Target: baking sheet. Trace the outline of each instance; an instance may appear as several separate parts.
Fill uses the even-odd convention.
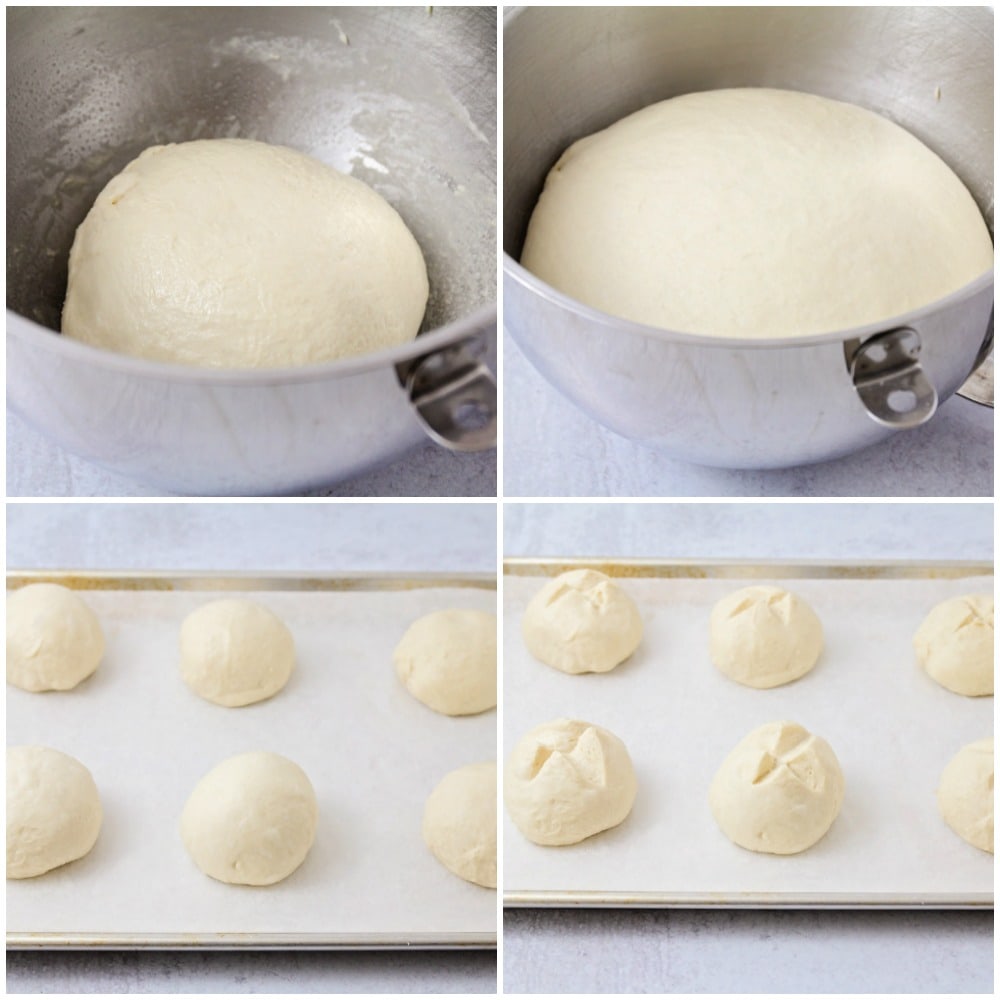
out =
[[[993,857],[964,843],[939,819],[935,791],[941,770],[959,748],[993,732],[993,698],[965,698],[940,688],[916,665],[910,639],[931,606],[949,596],[994,589],[990,566],[888,565],[863,567],[739,566],[613,562],[588,563],[616,576],[641,608],[645,627],[643,642],[632,658],[608,674],[570,676],[536,662],[525,649],[520,630],[524,608],[545,580],[570,564],[516,559],[508,563],[504,584],[504,753],[531,727],[557,716],[576,717],[605,726],[625,741],[635,765],[640,788],[632,814],[620,826],[574,846],[551,848],[528,843],[504,812],[504,905],[917,907],[990,907],[993,899]],[[845,772],[847,791],[842,811],[829,833],[809,851],[789,858],[752,853],[733,845],[716,826],[706,801],[709,784],[722,759],[752,728],[780,718],[796,720],[830,741]],[[795,683],[766,691],[748,689],[722,676],[708,655],[708,618],[715,600],[755,581],[784,582],[813,605],[825,627],[825,650],[813,671]]]
[[[454,877],[433,858],[420,837],[424,800],[443,775],[459,765],[496,758],[496,712],[454,719],[432,712],[409,695],[396,678],[390,654],[411,620],[444,606],[496,610],[495,582],[489,578],[279,579],[44,576],[88,588],[84,598],[100,616],[107,638],[107,657],[94,675],[70,693],[33,694],[7,687],[7,743],[42,743],[76,756],[91,770],[100,789],[105,816],[99,841],[87,857],[35,879],[7,881],[7,947],[292,947],[495,946],[497,894]],[[289,879],[270,887],[227,886],[203,875],[188,857],[178,834],[179,813],[195,784],[213,765],[233,754],[260,748],[284,754],[303,767],[316,789],[320,816],[316,842],[305,862]],[[284,691],[267,702],[230,710],[201,700],[182,683],[177,664],[177,635],[183,617],[210,599],[250,588],[247,593],[282,617],[296,637],[297,667]]]

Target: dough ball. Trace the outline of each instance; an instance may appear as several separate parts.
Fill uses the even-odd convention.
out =
[[[674,331],[718,337],[780,338],[844,330],[896,316],[950,294],[993,267],[991,235],[974,200],[959,178],[937,155],[901,127],[866,109],[808,94],[759,87],[692,93],[651,105],[570,146],[550,172],[528,228],[521,261],[527,269],[563,293],[610,315]]]
[[[223,368],[267,368],[308,365],[377,351],[411,341],[418,333],[428,297],[427,275],[420,248],[396,211],[369,186],[295,150],[242,139],[209,139],[149,148],[109,182],[78,229],[70,255],[68,287],[62,318],[63,334],[97,347],[163,362]]]
[[[766,724],[753,731],[726,757],[711,783],[709,794],[711,810],[720,828],[735,844],[752,851],[781,855],[796,854],[809,848],[824,836],[839,814],[845,791],[844,777],[835,754],[827,742],[796,723],[784,721]]]
[[[285,686],[295,666],[295,645],[290,631],[276,615],[253,601],[242,599],[223,599],[210,602],[189,615],[183,622],[180,633],[181,673],[188,686],[206,700],[228,707],[243,706],[272,697]]]
[[[19,588],[7,599],[6,648],[8,682],[27,691],[70,690],[95,672],[104,654],[105,639],[97,616],[75,592],[56,584],[38,583]]]
[[[89,770],[73,757],[44,746],[18,746],[7,749],[6,777],[7,879],[31,878],[85,856],[96,843],[102,823],[102,809],[97,787]]]
[[[821,623],[811,607],[793,593],[774,586],[749,586],[725,597],[714,606],[710,619],[710,651],[713,662],[723,674],[742,684],[759,689],[772,688],[796,680],[811,670],[817,661],[823,648],[823,633]]]
[[[448,773],[428,797],[423,818],[422,830],[424,841],[437,859],[450,871],[466,880],[485,887],[497,888],[497,766],[495,761],[468,765]]]
[[[269,885],[285,879],[303,863],[314,841],[318,819],[317,801],[310,781],[298,765],[275,753],[251,752],[231,757],[216,766],[197,783],[183,810],[180,827],[184,845],[197,866],[208,876],[230,884]]]
[[[579,569],[566,572],[547,582],[527,606],[522,625],[523,636],[528,649],[538,660],[569,674],[610,671],[630,656],[641,642],[643,628],[641,616],[635,604],[616,582],[601,572],[589,569]]]
[[[987,738],[965,746],[953,757],[942,773],[937,793],[939,809],[947,825],[971,845],[992,854],[994,850],[994,764],[993,739]]]
[[[580,720],[556,719],[535,728],[519,741],[509,759],[504,775],[504,798],[507,811],[522,834],[534,843],[542,845],[566,845],[576,843],[621,823],[631,811],[637,791],[637,781],[632,762],[624,743],[612,733],[598,726]]]
[[[404,685],[413,696],[435,711],[450,716],[477,714],[497,705],[497,620],[495,614],[473,610],[446,610],[428,614],[411,624],[395,649],[393,658],[397,674]]]
[[[913,642],[918,660],[930,676],[949,691],[968,696],[994,695],[994,603],[991,595],[970,595],[947,600],[934,607],[915,634]]]

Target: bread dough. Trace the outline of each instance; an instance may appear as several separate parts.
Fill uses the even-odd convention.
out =
[[[590,569],[579,569],[566,572],[547,582],[531,601],[525,611],[522,626],[524,640],[531,654],[543,662],[567,673],[608,672],[625,660],[634,652],[642,638],[642,621],[637,606],[616,582],[601,572]]]
[[[295,666],[295,646],[291,633],[281,620],[265,607],[247,599],[223,599],[210,602],[189,615],[183,622],[180,633],[181,673],[186,683],[199,695],[209,701],[228,707],[243,706],[272,697],[285,686]]]
[[[522,834],[534,843],[542,845],[566,845],[576,843],[622,823],[632,809],[637,789],[636,776],[630,756],[623,742],[611,732],[585,721],[560,718],[536,727],[517,743],[508,761],[504,775],[504,800],[509,815]]]
[[[468,765],[450,772],[436,787],[427,800],[423,817],[422,830],[424,841],[437,859],[450,871],[466,880],[485,887],[497,888],[497,766],[495,761]]]
[[[648,107],[569,147],[552,169],[530,221],[521,259],[523,266],[565,294],[608,314],[669,330],[717,337],[780,338],[844,330],[896,316],[948,295],[992,268],[993,250],[989,232],[974,199],[950,168],[915,137],[880,115],[852,105],[798,92],[747,88],[687,94]]]
[[[497,703],[497,620],[495,614],[474,610],[443,610],[426,615],[411,624],[395,649],[393,658],[397,675],[410,693],[433,710],[451,716],[476,714],[495,707]]]
[[[711,783],[709,794],[710,807],[719,827],[735,844],[752,851],[783,855],[800,853],[818,842],[830,828],[840,811],[845,789],[844,777],[835,754],[827,742],[794,722],[771,722],[753,731],[726,757]]]
[[[369,186],[295,150],[242,139],[213,139],[150,147],[107,184],[77,232],[70,255],[68,289],[62,317],[63,334],[97,347],[159,361],[210,367],[265,368],[307,365],[381,350],[412,340],[418,332],[428,297],[427,275],[420,248],[396,211]]]
[[[771,586],[750,586],[730,594],[715,605],[710,616],[710,652],[713,661],[720,671],[737,682],[759,689],[772,688],[798,679],[813,668],[823,648],[823,633],[821,623],[811,607],[794,594],[782,588]]]
[[[941,814],[948,826],[969,843],[983,851],[994,853],[994,761],[993,738],[988,738],[966,745],[954,756],[942,773],[937,792],[938,803]]]
[[[6,630],[7,682],[28,691],[70,690],[95,672],[104,654],[105,639],[97,616],[75,592],[57,584],[37,583],[18,588],[8,599]]]
[[[308,777],[298,765],[276,753],[250,752],[231,757],[216,766],[197,783],[183,810],[180,826],[182,839],[193,861],[208,876],[228,884],[269,885],[285,879],[303,863],[314,841],[318,819],[317,799]]]
[[[18,879],[34,877],[87,855],[96,842],[101,828],[103,814],[97,787],[89,770],[75,758],[45,746],[16,746],[7,749],[6,777],[7,879]]]
[[[994,694],[994,601],[991,595],[968,595],[947,600],[934,607],[915,634],[913,642],[918,660],[931,677],[948,690],[967,696],[981,696]]]

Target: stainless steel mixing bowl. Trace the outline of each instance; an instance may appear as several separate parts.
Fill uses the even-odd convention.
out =
[[[8,8],[7,383],[10,406],[65,447],[123,474],[178,492],[223,495],[295,493],[348,477],[397,457],[429,434],[448,448],[477,449],[495,445],[496,237],[496,11],[492,8],[137,8]],[[413,344],[369,356],[297,369],[260,372],[199,370],[116,355],[57,336],[72,236],[102,186],[149,144],[221,136],[239,136],[293,146],[368,182],[398,209],[424,250],[432,292],[421,335]]]
[[[646,105],[686,92],[737,86],[763,86],[806,91],[868,107],[902,124],[942,156],[966,183],[993,229],[993,15],[987,8],[788,7],[784,8],[595,8],[523,8],[510,11],[504,19],[504,324],[528,357],[550,382],[592,417],[621,434],[695,463],[732,468],[781,467],[833,458],[931,418],[939,402],[953,393],[988,352],[992,343],[993,276],[988,272],[944,300],[886,322],[820,336],[748,342],[678,334],[620,320],[582,305],[539,280],[517,263],[528,220],[548,171],[567,145]]]

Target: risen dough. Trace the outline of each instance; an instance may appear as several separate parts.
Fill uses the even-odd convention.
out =
[[[969,696],[993,695],[994,691],[994,603],[991,595],[970,595],[946,600],[933,608],[915,634],[913,641],[918,660],[932,678],[944,687],[956,693]]]
[[[428,797],[423,817],[422,830],[424,841],[437,859],[452,872],[466,880],[485,887],[495,888],[497,884],[497,767],[495,761],[468,765],[447,774]]]
[[[40,583],[25,586],[14,592],[7,600],[6,647],[8,682],[29,691],[66,690],[73,688],[97,669],[105,650],[104,636],[97,616],[75,592],[56,584]]]
[[[942,773],[937,793],[938,802],[941,814],[948,826],[969,843],[983,851],[994,852],[994,761],[993,738],[987,738],[965,746],[953,757]]]
[[[844,796],[845,782],[838,760],[828,743],[795,723],[786,721],[767,724],[749,733],[724,760],[710,786],[709,799],[712,812],[720,828],[737,845],[752,851],[784,855],[798,853],[809,848],[824,836],[839,813]]]
[[[180,826],[182,839],[192,859],[205,874],[227,884],[270,885],[287,877],[302,864],[314,841],[318,819],[317,801],[311,783],[300,767],[284,757],[269,752],[250,752],[231,757],[215,767],[198,782],[184,808]]]
[[[180,635],[181,673],[187,684],[200,696],[215,703],[230,707],[243,706],[269,698],[282,689],[289,679],[295,665],[295,647],[291,633],[278,617],[260,605],[246,599],[223,599],[210,602],[189,615],[182,624]]]
[[[508,761],[504,775],[504,801],[511,819],[526,838],[539,845],[566,845],[576,843],[619,824],[629,815],[636,796],[637,782],[632,762],[624,743],[612,733],[598,726],[579,720],[557,719],[534,728],[517,743]]]
[[[85,856],[96,843],[102,823],[102,809],[98,791],[90,771],[74,758],[44,746],[18,746],[7,749],[6,781],[7,879],[30,878]]]
[[[596,570],[580,569],[566,572],[547,582],[527,606],[522,623],[523,636],[528,649],[536,658],[549,665],[570,674],[610,671],[633,653],[642,638],[642,621],[635,603],[611,578]]]
[[[811,608],[793,593],[774,586],[751,586],[730,594],[715,605],[710,618],[710,650],[712,659],[718,669],[734,680],[753,688],[772,688],[797,679],[813,668],[823,648],[822,624]]]
[[[802,93],[765,89],[729,89],[690,94],[654,104],[569,147],[552,170],[530,222],[521,260],[525,267],[562,292],[611,315],[680,332],[746,338],[785,337],[843,330],[895,316],[950,294],[992,267],[992,241],[978,207],[960,180],[940,158],[901,127],[863,108]]]
[[[446,610],[428,614],[410,625],[394,651],[394,662],[397,674],[410,693],[433,710],[449,716],[476,714],[494,707],[497,702],[497,620],[494,614],[473,610]]]
[[[155,360],[210,367],[261,368],[304,365],[376,351],[409,341],[417,335],[429,293],[422,251],[395,210],[368,186],[292,149],[239,139],[212,139],[149,148],[106,185],[76,234],[70,257],[68,289],[62,319],[63,334],[96,346]]]

